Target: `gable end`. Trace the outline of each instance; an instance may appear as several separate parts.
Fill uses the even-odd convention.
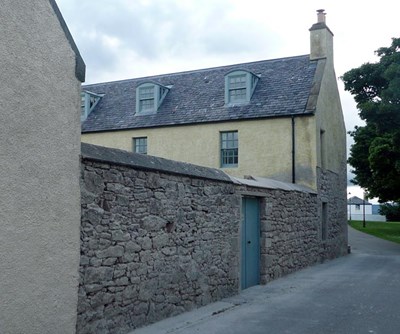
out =
[[[76,63],[75,66],[75,75],[77,79],[81,82],[85,82],[85,78],[86,66],[82,57],[74,41],[72,36],[62,15],[55,1],[56,0],[49,0],[51,6],[58,19],[66,37],[71,47],[75,54]]]

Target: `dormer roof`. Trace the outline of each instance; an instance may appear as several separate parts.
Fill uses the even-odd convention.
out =
[[[307,110],[307,103],[314,80],[317,65],[317,61],[310,61],[309,55],[300,56],[252,62],[177,73],[168,74],[113,82],[86,85],[81,89],[104,95],[82,125],[82,133],[178,125],[276,117],[312,114],[313,110]],[[254,90],[248,103],[228,105],[225,100],[225,77],[235,71],[245,71],[252,74],[257,80]],[[138,117],[136,88],[146,82],[150,82],[163,87],[168,87],[168,92],[156,112]]]

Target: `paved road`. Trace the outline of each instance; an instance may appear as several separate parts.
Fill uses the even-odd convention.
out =
[[[274,281],[264,286],[258,286],[245,290],[239,295],[181,315],[132,332],[136,334],[188,334],[198,333],[215,334],[219,333],[228,334],[292,334],[325,334],[329,333],[350,334],[395,334],[400,333],[400,245],[370,236],[349,228],[349,243],[352,247],[353,254],[309,268]]]

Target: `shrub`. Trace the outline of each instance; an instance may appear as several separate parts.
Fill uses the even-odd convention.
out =
[[[389,221],[400,221],[400,203],[396,202],[392,203],[386,203],[381,205],[379,211],[381,215],[385,215],[388,222]]]

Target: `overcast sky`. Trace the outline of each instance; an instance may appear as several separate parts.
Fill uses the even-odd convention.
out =
[[[117,80],[267,59],[309,54],[309,28],[317,21],[316,10],[323,8],[326,12],[326,23],[334,34],[334,53],[336,74],[338,78],[349,70],[367,62],[377,61],[374,51],[380,47],[391,45],[391,37],[400,37],[398,16],[400,11],[400,2],[392,0],[369,1],[353,0],[280,0],[276,1],[244,0],[56,0],[86,64],[86,83],[92,83]],[[353,97],[343,90],[343,83],[338,80],[347,131],[362,123],[358,116]],[[349,190],[353,195],[362,196],[362,191],[352,186]],[[348,147],[351,143],[351,139],[348,135]]]

